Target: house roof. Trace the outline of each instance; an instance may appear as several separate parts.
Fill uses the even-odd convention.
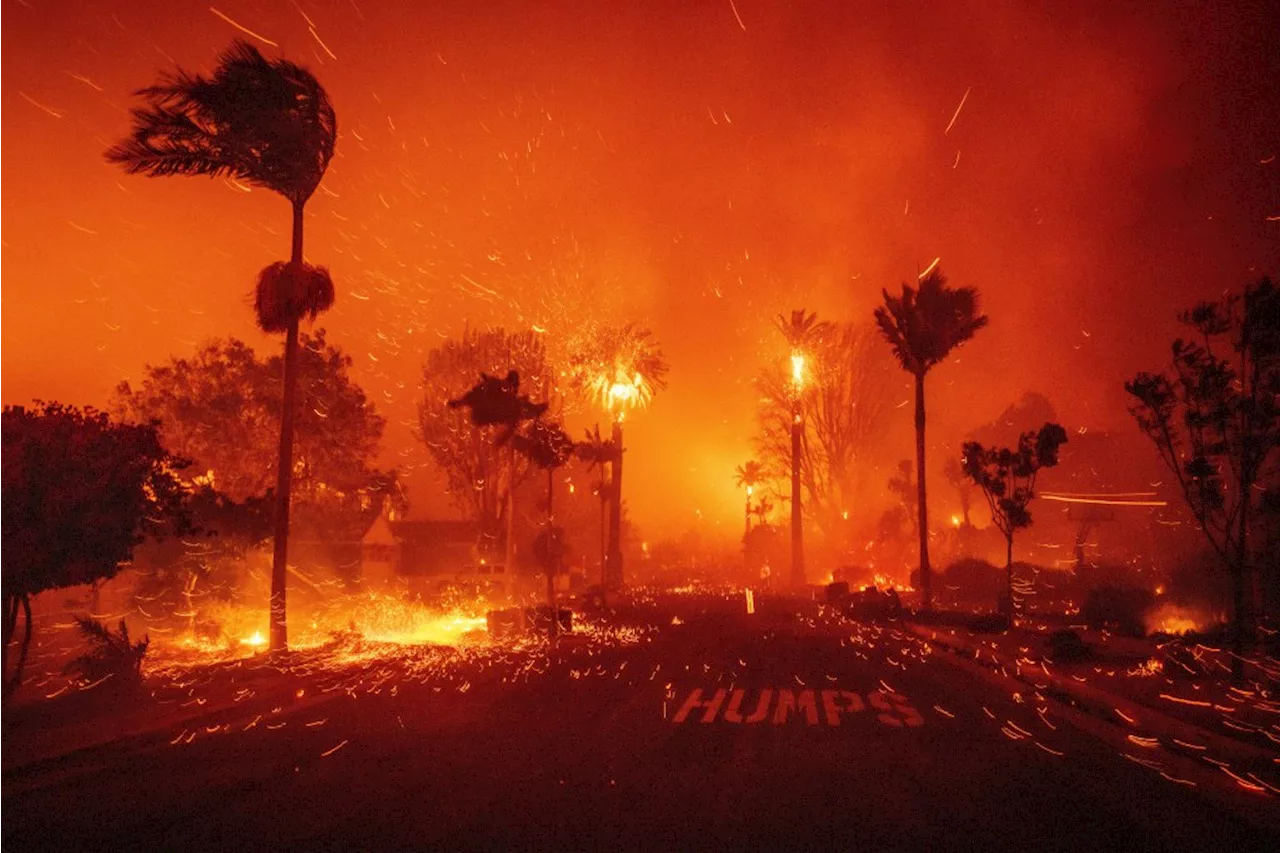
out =
[[[472,521],[440,520],[387,521],[385,516],[381,516],[371,527],[362,540],[365,544],[401,544],[430,546],[449,544],[474,545],[478,535],[478,527]]]

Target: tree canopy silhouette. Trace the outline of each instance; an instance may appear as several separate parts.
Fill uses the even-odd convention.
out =
[[[1264,550],[1250,540],[1260,512],[1274,516],[1280,504],[1276,497],[1280,481],[1280,467],[1274,463],[1280,440],[1280,290],[1266,277],[1217,302],[1203,302],[1180,316],[1195,337],[1175,340],[1171,347],[1173,374],[1143,372],[1124,384],[1132,398],[1131,413],[1155,445],[1163,462],[1174,476],[1206,539],[1231,574],[1233,593],[1232,634],[1234,673],[1241,674],[1240,660],[1253,620],[1247,592]]]
[[[285,59],[268,60],[253,46],[239,39],[220,55],[215,72],[208,77],[178,69],[163,75],[159,82],[136,92],[145,104],[132,110],[132,135],[106,151],[107,159],[124,167],[127,172],[155,177],[176,175],[228,177],[281,194],[292,207],[292,237],[290,261],[271,264],[259,275],[255,296],[255,312],[260,327],[266,332],[284,332],[284,399],[277,466],[275,543],[272,569],[270,647],[275,652],[287,649],[286,578],[292,469],[293,418],[299,321],[328,309],[334,302],[334,286],[326,269],[305,265],[303,254],[304,207],[322,181],[336,146],[336,114],[323,87],[309,71]]]
[[[119,419],[140,424],[156,419],[163,446],[193,462],[192,476],[236,503],[262,498],[273,489],[277,457],[276,428],[281,419],[282,369],[280,354],[264,358],[243,342],[233,338],[207,340],[191,356],[175,357],[162,364],[146,366],[139,382],[118,385],[110,410]],[[351,376],[352,357],[329,342],[323,328],[310,335],[300,335],[294,415],[298,429],[294,458],[292,514],[295,528],[309,537],[358,539],[386,499],[401,500],[396,473],[379,470],[376,465],[386,421]]]
[[[437,469],[444,475],[448,492],[457,509],[476,522],[481,532],[483,546],[498,539],[507,522],[509,491],[527,481],[532,466],[521,456],[503,458],[503,449],[494,444],[495,432],[508,433],[503,423],[514,413],[509,411],[489,411],[485,402],[488,392],[480,391],[472,399],[479,403],[478,416],[494,425],[480,426],[472,419],[477,410],[463,405],[449,406],[451,400],[460,401],[474,390],[479,376],[506,377],[514,370],[517,376],[509,378],[536,388],[550,375],[543,338],[532,332],[509,333],[502,329],[480,331],[468,330],[459,338],[447,340],[428,352],[422,371],[422,394],[418,411],[418,433]],[[500,377],[494,391],[496,401],[506,396]]]
[[[924,381],[929,371],[987,324],[987,318],[978,312],[978,294],[974,288],[949,288],[940,270],[935,268],[914,288],[903,283],[901,297],[883,291],[884,304],[874,311],[875,320],[902,367],[915,378],[915,413],[918,501],[918,530],[920,545],[920,569],[924,609],[930,609],[932,601],[928,541],[927,497],[925,469],[925,435],[926,415]]]
[[[993,522],[1006,539],[1007,551],[1007,605],[1011,616],[1013,603],[1012,574],[1012,552],[1014,533],[1032,523],[1029,503],[1035,497],[1034,488],[1039,470],[1058,465],[1060,447],[1067,442],[1067,434],[1061,425],[1046,422],[1038,431],[1027,431],[1020,436],[1016,448],[985,447],[976,442],[966,442],[963,449],[962,469],[982,491],[987,500]]]
[[[162,446],[154,424],[132,425],[112,422],[104,412],[52,403],[37,403],[33,408],[5,407],[3,411],[3,550],[4,642],[7,694],[19,685],[32,633],[30,598],[42,591],[89,583],[114,576],[147,532],[189,530],[185,507],[186,491],[177,474],[187,463],[170,455]],[[7,673],[9,648],[15,633],[20,608],[25,615],[25,629],[18,660],[11,675]]]
[[[832,323],[808,338],[806,365],[811,378],[799,398],[803,434],[801,446],[801,477],[806,515],[828,539],[849,528],[843,514],[860,506],[859,497],[878,461],[872,451],[889,426],[893,382],[892,359],[877,343],[870,324]],[[790,467],[794,388],[790,366],[781,361],[760,372],[755,383],[760,396],[757,413],[758,428],[754,444],[767,470],[787,471]]]

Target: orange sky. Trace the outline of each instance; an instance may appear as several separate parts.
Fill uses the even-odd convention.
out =
[[[680,532],[701,519],[736,532],[740,509],[730,472],[751,454],[755,371],[780,352],[769,318],[803,304],[830,319],[868,318],[882,286],[895,286],[938,257],[953,283],[979,287],[992,324],[931,380],[931,419],[939,442],[990,419],[1027,388],[1046,393],[1069,428],[1127,426],[1121,382],[1136,369],[1161,364],[1179,307],[1280,268],[1280,210],[1280,20],[1272,3],[1159,4],[1064,2],[1047,12],[1020,2],[863,4],[786,4],[739,0],[704,3],[257,2],[218,0],[216,10],[311,68],[328,89],[339,115],[339,151],[307,213],[307,257],[332,269],[339,302],[320,322],[356,359],[355,375],[389,419],[386,462],[412,468],[427,461],[411,432],[423,353],[466,323],[564,328],[575,312],[647,321],[666,346],[671,387],[629,425],[628,501],[644,530]],[[131,178],[102,160],[103,150],[127,131],[129,94],[175,62],[203,71],[239,31],[201,2],[14,2],[3,6],[3,400],[104,404],[114,385],[212,335],[236,335],[260,347],[277,346],[255,330],[247,295],[257,270],[288,252],[288,209],[281,198],[214,180]],[[433,486],[420,477],[410,499],[430,508]],[[898,434],[884,453],[909,456],[911,436]]]

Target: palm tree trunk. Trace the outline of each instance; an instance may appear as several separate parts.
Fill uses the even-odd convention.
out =
[[[926,418],[924,384],[924,374],[920,373],[915,375],[915,420],[917,457],[918,519],[920,566],[923,606],[926,611],[932,609],[931,580],[931,572],[928,550],[928,535],[925,463],[926,448],[925,441],[925,430]]]
[[[516,464],[514,440],[514,434],[508,444],[508,487],[505,512],[506,520],[506,525],[504,559],[504,570],[510,578],[514,572],[515,558],[515,475]]]
[[[10,645],[15,631],[19,605],[19,599],[17,595],[6,594],[4,604],[3,647],[3,673],[5,677],[5,694],[9,693],[7,680],[8,670],[8,661]]]
[[[1252,486],[1247,471],[1241,486],[1239,527],[1235,544],[1236,554],[1231,569],[1233,592],[1233,615],[1231,627],[1232,655],[1231,668],[1233,680],[1240,681],[1243,677],[1243,664],[1246,642],[1246,632],[1252,633],[1252,615],[1247,602],[1249,510],[1249,499]]]
[[[551,616],[549,635],[552,639],[556,636],[558,624],[558,613],[554,583],[558,568],[557,561],[557,554],[554,547],[553,537],[554,523],[553,507],[554,489],[554,468],[548,468],[547,497],[547,564],[546,568],[547,580],[547,595]]]
[[[602,588],[608,585],[607,556],[607,524],[608,494],[606,490],[609,486],[605,482],[602,464],[599,496],[600,502],[600,526],[599,531],[600,545],[601,581]]]
[[[15,686],[20,683],[28,653],[33,631],[33,621],[29,594],[24,593],[21,598],[24,617],[24,635],[15,674]]]
[[[25,594],[13,597],[12,605],[6,601],[6,609],[11,609],[12,613],[6,612],[5,617],[6,640],[5,645],[5,662],[7,666],[8,646],[16,626],[18,605],[21,604],[25,619],[24,634],[19,652],[19,656],[12,676],[4,684],[3,695],[7,697],[13,693],[21,683],[23,673],[33,631],[32,618],[29,595]]]
[[[287,651],[287,618],[286,595],[287,562],[293,457],[293,428],[297,378],[298,320],[293,319],[287,331],[284,353],[283,397],[276,491],[276,507],[270,605],[270,627],[269,650],[274,652]],[[303,204],[296,201],[293,205],[293,218],[291,264],[300,265],[303,260]]]
[[[621,496],[623,441],[622,426],[620,421],[614,421],[612,435],[614,454],[611,464],[612,470],[611,509],[609,529],[610,541],[607,559],[606,586],[613,589],[620,589],[623,584],[621,541]]]
[[[802,426],[799,401],[795,401],[792,406],[791,443],[792,460],[791,483],[791,536],[792,546],[791,569],[791,585],[798,588],[805,584],[802,519],[801,474],[800,470],[801,454]]]
[[[1007,548],[1006,571],[1006,591],[1009,603],[1010,616],[1013,615],[1012,564],[1012,546],[1013,538],[1011,532],[1006,538]]]

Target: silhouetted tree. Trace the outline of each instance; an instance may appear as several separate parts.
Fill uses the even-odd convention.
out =
[[[117,631],[112,631],[103,622],[86,616],[76,618],[77,627],[89,644],[89,651],[66,664],[65,671],[74,674],[84,682],[98,682],[110,678],[117,689],[135,687],[141,682],[141,666],[149,645],[149,635],[136,642],[130,638],[126,621],[121,618]]]
[[[608,478],[607,471],[620,449],[609,439],[603,439],[598,423],[593,430],[585,430],[586,439],[576,445],[576,452],[579,458],[587,463],[587,471],[599,468],[599,478],[596,491],[600,504],[600,560],[602,573],[601,584],[608,582],[603,573],[606,564],[607,544],[607,511],[612,499],[612,484]]]
[[[184,612],[194,633],[199,611],[194,601],[210,596],[225,600],[233,597],[238,587],[238,568],[246,553],[269,540],[273,529],[273,497],[271,493],[237,502],[218,492],[206,483],[195,487],[187,502],[187,512],[194,530],[186,536],[149,536],[134,549],[133,566],[138,575],[134,590],[135,599],[145,603],[148,612]]]
[[[802,476],[804,449],[804,412],[803,401],[806,391],[814,387],[809,375],[812,371],[813,349],[832,331],[829,323],[817,321],[816,314],[800,309],[791,311],[790,317],[779,315],[774,323],[785,339],[790,350],[790,381],[786,384],[789,413],[790,454],[788,460],[791,477],[791,584],[797,587],[805,583],[803,537],[803,515]]]
[[[445,475],[448,492],[458,509],[477,522],[482,538],[482,550],[488,551],[514,524],[510,508],[514,503],[513,491],[528,478],[532,466],[507,444],[504,448],[495,444],[495,436],[507,431],[503,425],[482,426],[474,423],[470,412],[447,404],[472,391],[481,373],[500,378],[515,370],[520,381],[534,388],[544,385],[550,374],[542,337],[532,332],[510,333],[496,329],[480,332],[468,329],[460,338],[448,340],[428,353],[422,372],[423,394],[419,405],[418,434],[437,468]]]
[[[159,83],[138,91],[146,105],[132,110],[133,130],[129,137],[106,152],[107,159],[120,164],[130,173],[152,176],[188,175],[227,176],[281,194],[292,207],[292,244],[290,261],[269,265],[259,276],[255,299],[258,323],[265,332],[286,332],[284,352],[284,392],[277,467],[275,543],[272,574],[270,648],[275,651],[287,649],[286,577],[291,485],[294,400],[297,375],[298,323],[304,315],[313,318],[333,304],[334,288],[327,270],[305,264],[303,254],[304,206],[319,186],[335,150],[337,118],[324,89],[310,72],[292,62],[267,59],[247,42],[237,41],[222,54],[211,78],[178,69],[163,76]]]
[[[535,414],[534,419],[523,432],[516,432],[511,439],[517,451],[547,473],[547,510],[545,527],[539,534],[540,546],[535,545],[535,551],[541,559],[546,574],[548,603],[551,613],[549,632],[554,637],[558,624],[558,611],[554,586],[555,578],[560,569],[564,546],[563,529],[555,524],[554,508],[555,472],[572,458],[575,446],[572,440],[558,424],[540,421]],[[530,411],[541,406],[538,415],[546,409],[546,404],[536,404],[531,408],[522,404],[517,410]]]
[[[1012,568],[1012,548],[1015,531],[1030,526],[1032,519],[1028,506],[1035,496],[1034,489],[1036,478],[1041,469],[1057,466],[1060,447],[1068,441],[1065,430],[1058,424],[1046,423],[1036,432],[1027,431],[1020,436],[1016,448],[998,447],[986,448],[976,442],[964,443],[962,464],[965,472],[982,491],[987,500],[993,522],[1006,539],[1007,551],[1006,571],[1007,575],[1006,599],[1009,615],[1013,613]]]
[[[903,283],[900,298],[883,290],[884,305],[875,310],[874,317],[902,367],[915,378],[915,415],[918,499],[918,531],[920,546],[920,570],[924,609],[932,606],[931,575],[928,551],[928,528],[925,465],[925,434],[926,416],[924,382],[929,371],[987,324],[987,318],[978,312],[978,292],[972,288],[949,288],[940,270],[935,268],[919,284],[918,290]]]
[[[6,695],[19,685],[32,633],[30,598],[42,591],[89,583],[114,576],[147,531],[185,531],[189,527],[184,508],[185,490],[176,472],[186,465],[163,450],[155,426],[111,423],[106,413],[54,403],[37,403],[33,408],[5,407],[3,411],[3,548],[4,654],[7,674],[9,646],[14,637],[20,608],[25,616],[25,629],[17,662],[5,685]]]
[[[1241,659],[1252,620],[1247,594],[1253,560],[1250,537],[1257,504],[1265,508],[1264,494],[1273,492],[1278,472],[1274,454],[1280,443],[1280,293],[1267,277],[1217,302],[1203,302],[1180,317],[1197,337],[1172,342],[1173,374],[1141,372],[1124,387],[1135,398],[1130,410],[1177,481],[1187,503],[1207,539],[1229,570],[1233,588],[1232,639],[1234,673],[1242,674]]]
[[[892,358],[875,344],[874,332],[868,327],[854,324],[831,324],[808,342],[810,380],[800,396],[802,441],[800,473],[805,514],[828,539],[844,528],[844,513],[857,507],[863,477],[872,471],[874,448],[889,426],[892,381]],[[755,380],[759,396],[757,450],[767,469],[775,471],[790,470],[793,390],[790,365],[777,364],[763,371]]]
[[[905,519],[909,532],[913,536],[918,535],[918,502],[919,496],[918,487],[914,479],[911,461],[904,459],[899,462],[895,474],[887,481],[886,486],[891,494],[895,495],[899,500],[902,512],[901,517]]]
[[[763,465],[755,460],[751,460],[735,468],[735,483],[738,488],[743,488],[747,491],[744,511],[745,521],[744,535],[750,532],[750,520],[752,509],[752,497],[756,488],[764,482],[765,476]]]
[[[450,408],[465,407],[469,409],[472,424],[479,427],[498,426],[503,428],[496,438],[495,444],[503,445],[515,435],[520,423],[539,418],[548,408],[548,403],[533,403],[528,396],[519,394],[519,376],[517,371],[511,369],[503,379],[482,372],[478,383],[459,398],[447,402]],[[532,453],[534,446],[526,444]]]
[[[648,407],[657,392],[665,388],[669,366],[660,346],[649,329],[630,323],[621,326],[603,326],[584,336],[580,345],[570,358],[570,373],[573,387],[582,395],[595,401],[612,419],[611,442],[616,450],[610,462],[611,475],[609,533],[609,545],[604,573],[606,585],[619,587],[623,584],[622,549],[622,516],[623,418],[627,410]]]
[[[235,505],[258,500],[271,491],[278,457],[276,426],[281,420],[282,360],[278,354],[264,360],[239,339],[214,340],[202,344],[191,358],[174,358],[160,366],[147,366],[136,388],[128,382],[119,384],[110,409],[116,418],[140,424],[157,419],[162,443],[170,451],[191,461],[196,486],[207,485]],[[386,423],[350,375],[351,357],[327,341],[323,328],[311,335],[301,334],[297,357],[293,420],[297,424],[291,506],[294,531],[322,540],[357,540],[387,500],[404,504],[395,472],[383,472],[374,467]]]

